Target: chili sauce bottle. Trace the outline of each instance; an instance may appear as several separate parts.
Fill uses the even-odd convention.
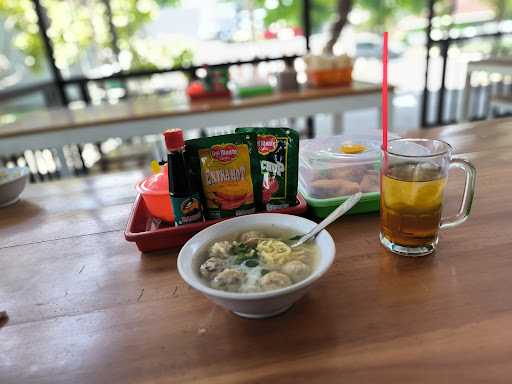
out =
[[[182,129],[171,129],[164,132],[165,143],[168,151],[168,170],[170,199],[174,214],[175,225],[177,226],[202,221],[203,217],[200,196],[192,179],[190,171],[185,156],[185,145]]]

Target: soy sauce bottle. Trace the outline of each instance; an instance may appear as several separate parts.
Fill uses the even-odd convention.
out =
[[[186,224],[202,221],[203,217],[200,199],[200,195],[196,188],[191,176],[190,170],[185,157],[185,145],[182,129],[171,129],[164,132],[165,143],[168,151],[168,170],[170,199],[174,214],[175,225],[180,226]]]

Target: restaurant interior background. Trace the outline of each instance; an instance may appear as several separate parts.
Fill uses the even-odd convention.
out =
[[[231,65],[231,80],[242,81],[248,77],[263,77],[284,69],[284,57],[294,58],[300,81],[304,66],[300,57],[309,52],[320,53],[329,39],[331,25],[336,18],[339,3],[335,0],[67,0],[1,0],[0,8],[0,127],[36,110],[65,106],[75,109],[92,104],[115,104],[125,99],[153,97],[183,98],[190,78],[203,75],[205,66]],[[468,62],[508,55],[512,47],[512,2],[507,0],[354,0],[344,29],[334,48],[335,53],[347,53],[355,58],[353,78],[358,81],[379,83],[381,76],[381,34],[385,28],[390,32],[390,82],[395,88],[393,103],[394,131],[400,133],[410,129],[448,124],[463,119],[463,98]],[[124,140],[113,138],[102,142],[65,146],[66,160],[76,175],[119,169],[147,164],[154,155],[151,148],[158,136],[145,136]],[[492,105],[493,96],[510,94],[512,81],[510,77],[479,70],[470,76],[471,100],[470,120],[493,118],[507,114],[506,104]],[[45,182],[59,177],[59,165],[53,147],[21,153],[0,153],[0,166],[29,165],[32,182]],[[346,131],[376,128],[375,111],[355,111],[344,115]],[[333,124],[327,115],[319,115],[293,122],[303,132],[307,124],[313,124],[315,135],[329,134]],[[187,131],[187,135],[212,134],[228,131],[236,127],[210,127],[206,124],[195,132]],[[275,126],[290,123],[285,121],[256,122]]]

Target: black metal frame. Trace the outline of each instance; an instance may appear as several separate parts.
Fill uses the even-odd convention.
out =
[[[432,20],[434,16],[434,10],[435,0],[429,0],[428,5],[428,23],[426,31],[427,42],[426,49],[426,59],[425,80],[425,84],[423,93],[422,106],[421,122],[422,126],[426,126],[427,122],[428,103],[429,99],[428,94],[429,65],[430,48],[431,50],[432,46],[433,41],[431,37],[432,27]]]
[[[306,49],[309,53],[310,49],[310,40],[312,24],[311,21],[311,0],[303,0],[302,15],[302,22],[303,24],[304,34],[306,38]]]
[[[310,48],[311,25],[312,25],[311,20],[311,0],[303,0],[302,18],[302,22],[304,30],[304,34],[306,38],[306,51],[309,52],[311,47]],[[310,116],[306,116],[306,137],[313,138],[315,134],[315,124],[314,117]]]
[[[50,69],[60,97],[62,105],[67,105],[69,102],[64,86],[65,84],[64,80],[59,68],[57,66],[55,60],[53,45],[47,33],[48,27],[48,22],[45,10],[43,6],[41,5],[40,0],[33,0],[34,7],[37,17],[37,21],[41,38],[43,42],[47,56]]]

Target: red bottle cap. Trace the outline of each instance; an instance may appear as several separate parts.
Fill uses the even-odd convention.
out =
[[[171,129],[167,130],[163,133],[165,141],[166,146],[169,151],[177,150],[183,148],[184,146],[184,138],[182,129],[178,128],[174,128],[176,129]]]

